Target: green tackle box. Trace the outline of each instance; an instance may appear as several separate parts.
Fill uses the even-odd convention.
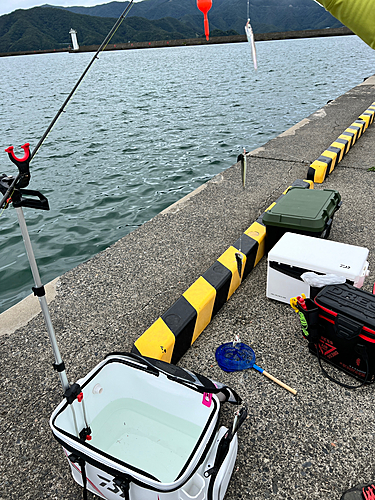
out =
[[[326,189],[322,190],[310,189],[306,189],[302,187],[291,187],[286,194],[281,196],[277,201],[274,206],[263,214],[263,222],[266,227],[266,248],[268,252],[285,233],[289,232],[322,238],[328,238],[330,233],[333,217],[335,213],[341,205],[341,196],[337,191]]]

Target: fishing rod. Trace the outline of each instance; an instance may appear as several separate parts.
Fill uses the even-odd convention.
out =
[[[36,154],[53,127],[85,77],[91,66],[98,57],[99,53],[104,50],[128,13],[133,5],[134,0],[130,0],[130,1],[109,32],[77,82],[68,96],[54,117],[31,154],[30,153],[28,147],[28,143],[21,147],[25,150],[25,155],[21,160],[15,157],[13,151],[13,147],[7,148],[6,153],[7,151],[12,162],[16,164],[19,169],[19,172],[10,185],[3,197],[0,203],[0,209],[8,206],[12,193],[21,179],[24,178],[24,181],[21,187],[26,187],[30,178],[30,174],[28,172],[28,166]]]
[[[16,177],[0,174],[0,192],[4,195],[0,204],[0,208],[7,208],[11,202],[16,211],[20,227],[35,285],[32,290],[39,300],[55,359],[54,368],[58,373],[64,391],[64,395],[70,403],[80,391],[78,383],[70,386],[66,373],[65,366],[60,354],[45,295],[45,289],[41,281],[28,232],[22,208],[26,207],[44,210],[49,210],[48,200],[39,192],[23,188],[28,186],[30,179],[29,163],[34,157],[52,128],[72,97],[100,52],[104,50],[130,9],[135,0],[131,0],[104,40],[50,124],[31,154],[29,148],[29,143],[24,144],[22,148],[25,154],[23,158],[17,158],[14,154],[12,145],[6,149],[10,159],[18,168],[18,173]]]

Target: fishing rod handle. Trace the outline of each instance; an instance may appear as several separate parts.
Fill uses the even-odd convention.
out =
[[[279,380],[275,377],[270,374],[264,370],[262,371],[263,375],[264,375],[282,387],[290,392],[294,395],[298,394],[297,393],[297,391]]]

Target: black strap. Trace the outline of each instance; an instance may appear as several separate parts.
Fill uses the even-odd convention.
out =
[[[54,370],[58,372],[62,372],[65,371],[65,365],[63,361],[59,364],[53,363],[52,365]]]
[[[220,386],[216,386],[212,380],[206,377],[196,373],[163,361],[142,356],[134,353],[122,352],[113,352],[106,355],[106,358],[110,356],[116,356],[128,357],[141,364],[150,372],[158,376],[159,373],[162,373],[168,377],[168,379],[194,390],[202,394],[207,393],[217,394],[224,393],[227,397],[228,402],[237,405],[242,403],[241,397],[231,388],[222,384]]]
[[[77,397],[80,392],[81,392],[81,388],[79,384],[75,383],[74,383],[65,391],[64,396],[66,399],[68,404],[72,404]]]
[[[87,479],[85,463],[84,459],[80,458],[79,460],[79,464],[81,468],[82,479],[83,485],[83,492],[82,496],[83,500],[87,500]]]
[[[69,460],[73,463],[78,463],[81,469],[82,481],[83,490],[82,495],[83,500],[87,500],[87,478],[85,464],[85,460],[81,457],[77,456],[74,452],[72,454],[68,456]]]
[[[364,361],[365,359],[366,367],[366,372],[365,379],[358,385],[349,385],[341,382],[335,379],[331,376],[328,373],[323,367],[322,365],[318,344],[316,344],[316,348],[317,356],[319,363],[321,369],[324,375],[331,381],[345,388],[352,389],[356,389],[361,387],[367,383],[369,372],[369,368],[367,352],[363,357]]]

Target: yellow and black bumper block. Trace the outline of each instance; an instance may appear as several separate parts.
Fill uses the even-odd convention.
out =
[[[374,111],[371,110],[371,111],[368,110],[361,115],[360,115],[359,119],[360,119],[366,122],[366,125],[365,130],[367,130],[368,126],[372,124],[373,123],[374,115]]]
[[[132,351],[143,356],[161,360],[169,363],[173,362],[172,357],[175,345],[175,337],[173,333],[160,316],[143,334],[142,336],[137,339],[133,346]]]
[[[307,177],[312,180],[316,183],[323,183],[323,182],[328,175],[328,166],[326,161],[315,160],[310,166],[307,173]]]
[[[250,272],[256,259],[258,243],[247,236],[243,234],[241,241],[241,249],[232,246],[220,256],[218,260],[192,285],[134,344],[132,351],[148,357],[164,360],[176,364],[210,322],[212,318],[240,285],[245,274]],[[253,263],[252,267],[249,262]]]
[[[266,250],[266,228],[262,221],[263,213],[240,237],[234,244],[227,249],[207,271],[194,282],[172,306],[147,329],[135,342],[131,351],[145,356],[176,364],[210,322],[213,317],[227,301],[265,254]],[[291,185],[307,188],[313,188],[313,181],[297,180]],[[277,201],[285,195],[291,186],[289,186]],[[274,206],[274,202],[267,210]]]
[[[287,193],[291,187],[302,187],[306,189],[312,189],[314,188],[314,184],[312,180],[298,179],[294,181],[292,185],[287,188],[283,193],[284,196]]]
[[[366,121],[358,119],[350,125],[350,128],[358,129],[358,138],[360,138],[362,136],[366,129]]]
[[[350,128],[348,128],[338,137],[340,138],[344,138],[350,140],[350,144],[349,148],[353,146],[356,140],[357,135],[355,130],[351,131],[350,132]]]
[[[358,119],[354,122],[323,152],[319,158],[312,163],[309,167],[307,175],[307,179],[317,183],[322,183],[338,164],[364,132],[373,122],[375,117],[375,102],[369,108],[360,115]]]

